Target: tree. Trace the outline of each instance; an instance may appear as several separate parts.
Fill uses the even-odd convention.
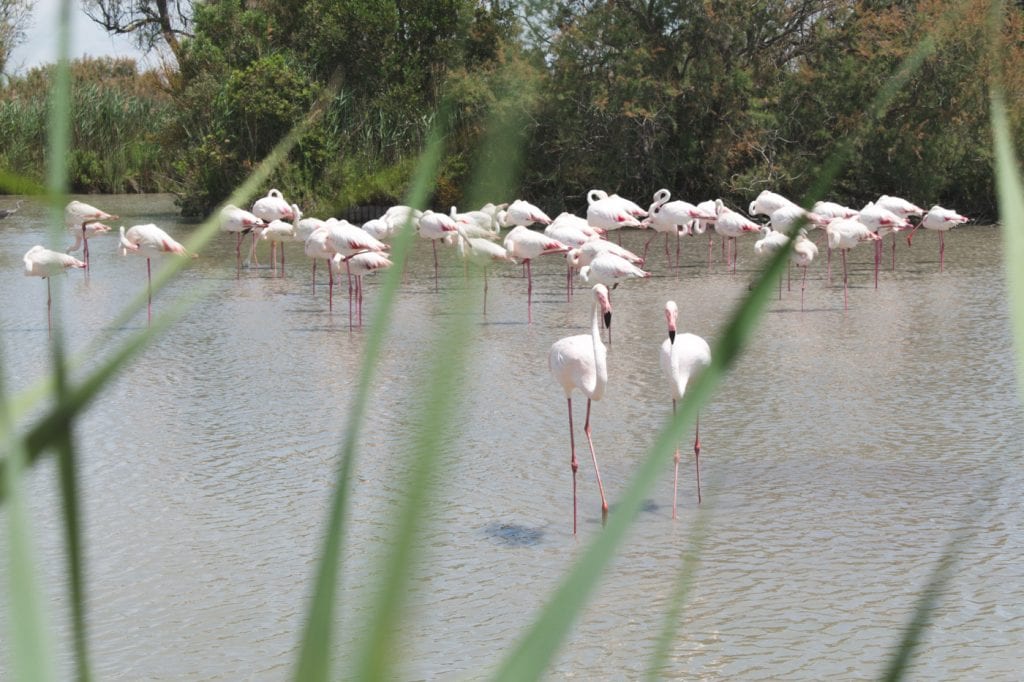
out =
[[[9,58],[12,52],[25,38],[25,31],[33,4],[32,0],[0,0],[0,74],[4,73]]]
[[[140,48],[151,50],[162,42],[170,49],[176,59],[180,60],[181,52],[180,38],[192,36],[190,30],[193,6],[190,0],[86,0],[83,4],[83,9],[89,18],[110,33],[133,35]]]

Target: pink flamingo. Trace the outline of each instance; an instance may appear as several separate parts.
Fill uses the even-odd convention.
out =
[[[728,239],[732,246],[732,272],[736,272],[737,249],[735,241],[741,235],[746,232],[760,232],[760,226],[746,218],[739,213],[725,206],[723,200],[719,199],[715,201],[716,213],[715,230],[723,237],[723,241]]]
[[[236,278],[241,268],[240,248],[242,236],[257,228],[266,226],[263,220],[250,212],[229,204],[220,209],[220,226],[222,230],[236,234]]]
[[[642,226],[652,228],[656,233],[665,233],[665,255],[671,267],[668,238],[670,233],[675,233],[676,239],[676,267],[679,268],[680,254],[680,233],[685,230],[689,233],[688,225],[695,220],[712,220],[716,218],[715,214],[701,209],[697,206],[682,200],[669,201],[672,193],[667,189],[659,189],[654,196],[654,200],[649,209],[647,218],[643,221]],[[657,234],[654,234],[645,242],[643,256],[646,260],[648,246]]]
[[[876,205],[888,210],[900,217],[908,220],[912,217],[916,217],[919,219],[923,216],[924,210],[912,203],[900,197],[883,195],[874,202]],[[892,231],[891,270],[895,271],[895,259],[897,239],[896,231]]]
[[[151,259],[156,256],[167,253],[186,256],[190,255],[181,244],[174,240],[163,230],[154,224],[143,224],[133,226],[126,231],[123,225],[120,229],[120,241],[119,250],[122,256],[134,253],[145,257],[147,262],[148,301],[147,306],[147,324],[151,323],[151,308],[152,296],[151,273]]]
[[[325,242],[326,249],[333,254],[340,254],[345,264],[348,275],[349,291],[349,306],[350,328],[352,327],[352,316],[353,290],[351,276],[348,267],[348,258],[358,253],[366,251],[378,253],[382,253],[390,249],[388,245],[376,239],[364,230],[344,220],[339,220],[332,218],[326,221],[327,236]],[[333,275],[330,282],[333,289]],[[331,291],[331,300],[334,295]]]
[[[593,227],[588,224],[586,219],[567,212],[562,212],[544,229],[544,234],[566,245],[571,249],[578,248],[590,241],[598,239],[606,232],[602,229]],[[567,276],[566,281],[567,301],[571,301],[573,289],[573,275],[574,267],[571,261],[567,261]]]
[[[663,374],[669,382],[673,406],[673,415],[676,411],[676,403],[684,397],[689,381],[712,362],[709,344],[702,337],[689,333],[677,334],[678,306],[671,300],[665,303],[665,315],[668,326],[668,337],[661,346],[660,363]],[[699,415],[696,421],[694,446],[698,503],[701,501],[699,470],[699,458],[701,447],[699,435]],[[674,477],[673,510],[672,517],[676,519],[678,476],[680,453],[677,445],[674,457],[675,470]]]
[[[46,279],[47,283],[47,303],[48,337],[52,329],[51,308],[52,310],[50,279],[54,274],[62,273],[70,268],[82,269],[86,268],[86,263],[67,254],[47,249],[40,245],[35,245],[23,256],[24,270],[25,276],[34,276]]]
[[[497,244],[487,238],[466,237],[460,233],[459,242],[460,254],[469,261],[483,270],[483,287],[484,291],[483,304],[483,313],[486,317],[488,285],[488,268],[495,263],[506,262],[515,262],[503,246]]]
[[[437,252],[437,240],[443,240],[447,243],[456,238],[458,233],[458,223],[447,215],[429,210],[422,213],[417,222],[420,237],[431,240],[433,249],[435,272],[435,291],[438,291],[438,276],[439,268]]]
[[[362,327],[362,318],[363,296],[362,277],[387,268],[394,264],[382,253],[371,251],[365,251],[346,257],[336,253],[330,262],[332,268],[340,268],[343,261],[345,264],[346,270],[355,280],[355,294],[358,326]]]
[[[844,310],[848,308],[848,278],[846,252],[862,241],[879,241],[881,237],[855,218],[838,218],[829,222],[825,229],[827,234],[829,247],[833,249],[839,248],[842,252],[843,268],[844,296]]]
[[[506,235],[503,245],[509,255],[518,261],[525,264],[528,281],[528,323],[532,323],[532,273],[531,264],[532,260],[542,255],[568,252],[568,246],[539,232],[533,231],[519,224]]]
[[[883,239],[876,240],[874,258],[874,287],[878,288],[878,275],[882,254],[883,241],[886,234],[893,233],[895,242],[895,232],[910,229],[911,223],[905,218],[873,202],[869,202],[858,214],[858,220]]]
[[[606,286],[597,283],[593,288],[594,301],[592,308],[591,333],[565,337],[555,342],[551,347],[548,358],[549,369],[556,380],[563,388],[568,406],[571,459],[571,467],[573,478],[573,534],[577,533],[577,500],[576,477],[578,465],[575,449],[572,409],[572,392],[577,389],[587,397],[586,419],[584,428],[594,465],[602,503],[602,522],[607,518],[608,508],[592,441],[590,424],[591,402],[603,398],[608,378],[607,352],[599,333],[599,321],[602,315],[606,325],[610,328],[612,310]]]
[[[858,211],[849,207],[830,201],[817,201],[813,207],[813,212],[823,217],[826,221],[837,218],[854,218],[858,216]],[[831,257],[832,249],[828,244],[827,238],[825,242],[827,253],[827,281],[830,286],[831,283]]]
[[[939,232],[939,241],[940,247],[939,251],[940,263],[939,271],[943,271],[944,257],[944,233],[958,225],[967,222],[969,218],[959,214],[955,211],[935,205],[925,214],[920,222],[907,237],[908,246],[910,246],[912,238],[917,229],[921,227]]]
[[[73,248],[68,250],[77,250],[79,243],[79,237],[84,245],[83,250],[83,258],[88,272],[90,268],[90,264],[88,244],[88,238],[94,234],[104,233],[110,229],[88,230],[86,225],[106,220],[116,220],[118,216],[103,211],[83,202],[73,200],[66,205],[64,212],[64,218],[65,226],[76,236],[76,242]]]
[[[801,285],[801,312],[804,308],[804,295],[806,284],[806,280],[807,268],[816,257],[818,253],[818,249],[815,243],[807,237],[807,232],[802,227],[799,233],[795,240],[791,257],[791,263],[794,263],[803,269],[803,275]]]
[[[636,204],[616,195],[608,196],[603,190],[591,190],[588,194],[588,205],[586,218],[588,225],[608,231],[616,230],[627,227],[641,227]]]
[[[267,195],[255,201],[250,211],[268,225],[275,220],[294,222],[296,219],[294,211],[294,204],[289,204],[278,189],[270,189]],[[256,250],[256,242],[262,230],[258,228],[253,229],[250,259],[253,265],[258,266],[258,262]]]

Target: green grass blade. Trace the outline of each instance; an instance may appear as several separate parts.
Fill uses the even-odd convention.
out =
[[[25,454],[21,443],[12,438],[12,427],[6,399],[0,401],[0,434],[8,452],[3,469],[6,473],[0,480],[0,492],[8,502],[7,509],[8,560],[10,573],[8,577],[10,650],[14,679],[43,682],[56,679],[54,647],[46,621],[43,595],[37,579],[38,575],[31,540],[31,525],[22,491],[22,472],[25,466]],[[0,396],[6,396],[3,379],[0,375]]]
[[[339,464],[336,488],[331,502],[324,541],[295,671],[294,680],[316,681],[329,679],[334,606],[340,570],[340,551],[344,543],[345,522],[351,475],[354,466],[359,433],[365,414],[384,339],[388,331],[399,284],[415,234],[411,221],[394,239],[392,247],[393,266],[386,271],[378,295],[378,303],[371,322],[352,405],[349,411],[339,455]],[[435,130],[420,161],[407,204],[414,206],[423,205],[432,187],[439,166],[442,146],[442,135]]]

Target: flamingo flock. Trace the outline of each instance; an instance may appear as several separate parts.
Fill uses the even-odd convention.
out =
[[[363,324],[363,278],[391,266],[389,241],[406,225],[432,244],[435,292],[440,289],[440,246],[454,246],[465,263],[483,270],[483,315],[487,314],[488,270],[519,263],[526,281],[527,324],[533,324],[533,260],[559,254],[566,261],[566,300],[571,302],[576,279],[590,287],[590,332],[555,340],[548,354],[548,369],[565,394],[568,411],[573,498],[573,533],[578,526],[577,471],[572,394],[578,390],[587,400],[584,429],[600,493],[602,518],[606,519],[609,507],[600,473],[591,431],[591,403],[604,398],[609,378],[608,356],[611,344],[612,291],[621,285],[630,287],[657,274],[644,268],[652,239],[663,233],[667,267],[679,269],[682,237],[708,234],[708,267],[712,261],[713,234],[720,235],[726,271],[736,273],[740,239],[749,234],[759,234],[752,251],[763,258],[788,249],[790,264],[801,268],[801,312],[809,269],[820,251],[811,234],[820,229],[829,253],[827,287],[831,278],[831,250],[839,249],[843,263],[844,310],[849,307],[848,251],[865,241],[875,245],[874,277],[877,288],[884,237],[892,235],[891,269],[895,269],[896,235],[905,233],[909,247],[918,228],[939,232],[939,271],[944,269],[945,233],[970,219],[938,204],[926,211],[903,198],[883,195],[858,211],[833,202],[817,202],[810,211],[776,192],[763,191],[750,203],[746,215],[716,198],[693,203],[673,198],[669,189],[657,189],[647,210],[625,198],[596,189],[588,191],[585,217],[563,212],[553,220],[538,207],[522,199],[460,212],[454,206],[446,213],[398,205],[360,226],[336,218],[309,218],[278,189],[272,189],[248,210],[228,204],[219,210],[220,230],[235,234],[236,278],[244,267],[258,267],[258,242],[271,242],[270,268],[283,278],[286,244],[299,241],[312,263],[314,296],[317,260],[326,260],[329,280],[328,309],[333,309],[333,281],[344,272],[349,282],[349,326]],[[89,241],[112,230],[107,223],[119,217],[76,200],[65,209],[65,223],[76,241],[65,254],[35,246],[24,255],[25,275],[47,279],[48,330],[50,326],[50,279],[70,269],[89,270]],[[663,308],[669,336],[660,346],[660,363],[674,411],[691,381],[712,361],[709,345],[702,337],[679,331],[679,306],[670,299]],[[162,255],[195,256],[155,224],[119,228],[118,252],[147,258],[148,321],[152,319],[151,258]],[[640,256],[608,239],[609,233],[627,228],[652,230]],[[697,499],[701,502],[699,416],[693,443]],[[676,448],[672,516],[676,518],[680,452]],[[243,263],[240,243],[247,234],[253,236],[248,256]],[[676,259],[671,258],[669,237],[676,235]],[[68,254],[82,248],[83,261]],[[602,328],[608,331],[608,346],[602,337]]]

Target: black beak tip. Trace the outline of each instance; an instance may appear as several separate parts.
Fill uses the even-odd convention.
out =
[[[608,312],[604,313],[604,319],[606,328],[610,328],[611,324],[612,316],[611,312]]]
[[[669,330],[668,334],[669,336],[670,344],[673,343],[676,335],[676,331],[674,330]]]

